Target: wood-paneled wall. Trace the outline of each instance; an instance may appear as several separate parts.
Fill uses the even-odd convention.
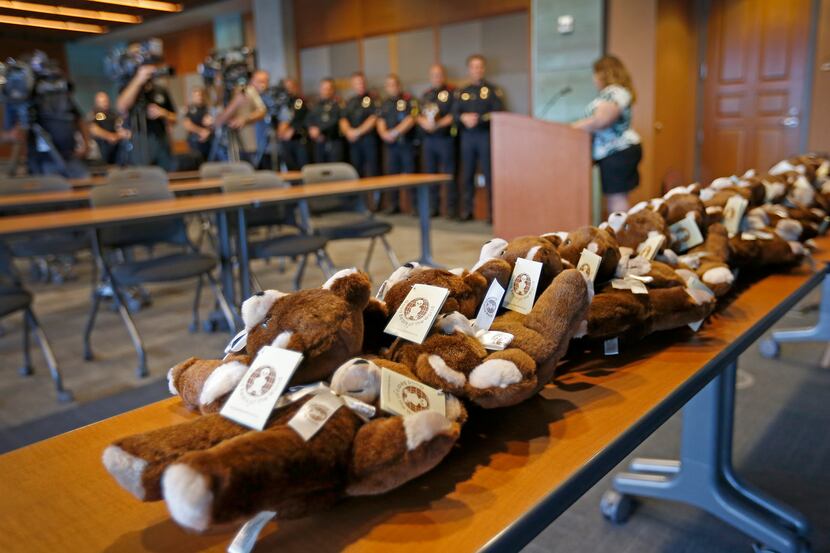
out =
[[[823,152],[830,152],[830,0],[821,0],[819,19],[817,25],[818,32],[816,50],[813,87],[812,92],[812,105],[809,123],[810,127],[808,143],[808,149]]]
[[[214,33],[212,23],[207,23],[160,36],[164,43],[165,59],[174,69],[177,75],[196,72],[198,64],[203,62],[205,57],[214,47]]]
[[[298,49],[371,36],[392,33],[491,16],[530,9],[530,0],[422,0],[415,2],[408,0],[295,0],[293,4],[296,40]]]

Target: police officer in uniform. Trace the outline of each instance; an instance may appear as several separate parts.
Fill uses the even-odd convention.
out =
[[[429,71],[431,88],[425,92],[421,99],[420,112],[417,119],[423,141],[423,150],[424,170],[428,173],[445,173],[454,174],[456,169],[455,156],[453,109],[455,97],[453,88],[446,83],[446,74],[442,65],[434,64]],[[453,180],[447,185],[447,215],[454,218],[457,214],[458,194],[457,183]],[[430,192],[430,208],[432,217],[438,215],[440,208],[440,185],[434,185]]]
[[[464,201],[461,216],[462,221],[473,219],[473,203],[475,188],[474,180],[477,162],[480,165],[488,192],[489,204],[492,204],[491,183],[490,140],[490,116],[492,112],[504,110],[503,95],[502,90],[485,80],[486,61],[483,56],[477,54],[469,57],[467,61],[468,72],[471,82],[468,86],[458,91],[454,108],[456,122],[460,130],[461,138],[462,185],[464,193]],[[492,214],[492,205],[488,206]]]
[[[89,118],[89,131],[98,146],[102,161],[108,165],[125,164],[125,141],[129,139],[129,131],[122,128],[122,122],[120,116],[111,109],[110,98],[106,92],[100,91],[94,96],[94,106]]]
[[[196,87],[191,92],[191,103],[188,105],[186,114],[182,124],[187,132],[187,142],[191,152],[199,156],[202,161],[207,161],[209,157],[213,139],[213,118],[209,112],[204,88]]]
[[[319,91],[320,99],[311,109],[307,119],[309,137],[314,146],[314,159],[316,163],[343,162],[343,142],[340,134],[339,125],[341,107],[335,95],[335,88],[333,79],[325,78],[320,81]]]
[[[308,151],[308,143],[306,131],[306,120],[308,113],[308,108],[305,101],[299,94],[299,88],[296,80],[288,78],[282,81],[288,95],[286,104],[282,107],[278,116],[277,136],[279,140],[280,155],[288,170],[299,170],[309,162]]]
[[[377,119],[378,102],[374,94],[367,90],[365,76],[360,72],[355,72],[351,78],[351,84],[354,94],[348,101],[342,112],[339,125],[342,134],[349,143],[349,151],[351,163],[362,177],[375,176],[379,174],[378,141],[375,130]]]
[[[378,134],[386,145],[386,155],[389,174],[415,173],[415,154],[414,133],[415,119],[418,115],[418,102],[408,94],[402,91],[400,81],[397,75],[391,74],[386,77],[385,86],[387,97],[381,105],[377,124]],[[387,192],[388,198],[387,213],[400,213],[400,190]]]

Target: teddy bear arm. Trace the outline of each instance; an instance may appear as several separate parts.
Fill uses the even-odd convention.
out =
[[[205,413],[218,412],[227,397],[233,390],[248,368],[249,356],[242,354],[235,354],[222,360],[211,359],[207,360],[191,358],[173,367],[168,374],[168,383],[171,393],[179,395],[187,408]]]
[[[511,347],[505,350],[491,353],[477,366],[470,373],[467,385],[465,386],[464,395],[478,405],[486,409],[511,406],[520,403],[535,394],[541,384],[537,378],[537,364],[528,354],[519,349]]]

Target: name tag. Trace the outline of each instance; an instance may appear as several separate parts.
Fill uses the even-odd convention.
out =
[[[302,406],[298,412],[288,421],[287,425],[296,431],[305,441],[309,441],[325,424],[334,413],[344,404],[341,398],[330,392],[324,392],[316,395]]]
[[[577,269],[588,277],[589,277],[592,282],[595,281],[597,273],[601,263],[602,259],[600,256],[584,248],[583,250],[577,264]]]
[[[504,350],[512,341],[515,335],[505,332],[489,330],[478,335],[477,337],[480,343],[488,350],[499,351]]]
[[[731,196],[724,207],[724,219],[723,223],[727,230],[730,237],[735,236],[739,231],[742,218],[748,204],[748,200],[739,195]]]
[[[665,236],[661,234],[657,234],[650,237],[641,244],[637,255],[651,262],[654,259],[665,241]]]
[[[677,243],[677,250],[681,253],[704,242],[703,237],[698,226],[694,220],[690,218],[684,218],[670,226],[669,229],[675,243]]]
[[[532,309],[538,284],[542,269],[542,263],[522,258],[518,258],[513,270],[506,294],[504,295],[503,306],[511,310],[524,314],[529,313]]]
[[[504,288],[494,279],[491,284],[479,310],[475,322],[477,328],[488,331],[497,313],[505,292]]]
[[[415,284],[399,307],[386,327],[384,332],[419,344],[422,343],[434,322],[449,293],[447,289],[439,287],[421,284]]]
[[[385,368],[381,369],[381,377],[380,409],[391,414],[404,416],[417,413],[421,411],[434,411],[446,416],[446,397],[442,392],[422,383]]]
[[[256,430],[262,430],[276,403],[303,358],[301,353],[272,346],[264,346],[232,393],[220,412],[224,416],[238,423]]]

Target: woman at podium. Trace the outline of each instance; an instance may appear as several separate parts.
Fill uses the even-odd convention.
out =
[[[605,197],[608,212],[627,211],[629,207],[628,193],[639,185],[639,176],[638,167],[642,154],[639,135],[630,127],[631,119],[631,109],[636,97],[629,72],[617,57],[608,55],[601,58],[593,64],[593,77],[594,83],[599,92],[597,97],[589,103],[586,109],[586,117],[573,123],[573,127],[592,132],[592,156],[600,171],[602,190]]]

